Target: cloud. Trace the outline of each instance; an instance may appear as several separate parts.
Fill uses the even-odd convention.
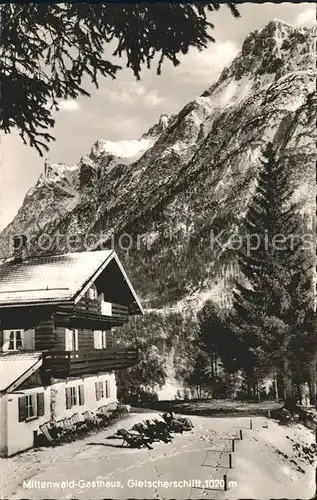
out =
[[[164,99],[159,93],[157,89],[153,89],[149,90],[143,85],[139,83],[127,81],[125,85],[121,83],[121,88],[113,89],[106,89],[105,92],[108,102],[131,106],[136,105],[143,105],[147,107],[154,107],[160,105]]]
[[[59,103],[59,108],[60,110],[69,111],[76,111],[80,109],[80,105],[79,104],[76,100],[72,99],[67,99],[69,100],[64,99],[66,100],[61,100]]]
[[[231,41],[226,41],[226,42],[215,44],[210,44],[207,48],[202,51],[198,51],[197,49],[192,49],[185,55],[180,58],[181,63],[176,70],[180,76],[186,76],[194,80],[198,80],[203,81],[207,79],[208,82],[218,76],[224,67],[231,63],[231,62],[238,53],[238,47]]]
[[[164,98],[160,96],[156,90],[154,90],[149,92],[145,95],[145,96],[143,100],[142,100],[145,105],[149,107],[154,107],[160,105],[164,100]]]
[[[316,8],[312,7],[309,7],[304,10],[297,16],[295,20],[295,24],[298,26],[312,26],[316,24]]]

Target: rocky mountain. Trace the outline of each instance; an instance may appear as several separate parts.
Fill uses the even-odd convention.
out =
[[[259,168],[260,152],[268,141],[274,141],[293,185],[296,198],[312,222],[315,209],[314,179],[316,147],[314,95],[316,76],[316,29],[294,27],[274,19],[263,30],[253,32],[245,39],[240,52],[229,67],[224,69],[218,81],[174,116],[161,115],[160,121],[138,140],[113,142],[98,139],[88,155],[72,166],[47,162],[36,186],[29,191],[17,215],[0,236],[1,257],[8,256],[11,235],[24,233],[29,237],[29,253],[55,253],[113,246],[117,249],[143,302],[150,308],[182,308],[192,301],[196,308],[209,296],[224,303],[230,299],[231,277],[236,271],[234,255],[227,245],[212,244],[211,236],[222,233],[226,242],[240,225],[253,194]]]

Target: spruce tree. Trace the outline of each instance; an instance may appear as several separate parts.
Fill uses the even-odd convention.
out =
[[[287,360],[292,377],[293,391],[297,395],[297,399],[301,399],[301,391],[300,387],[302,383],[307,383],[309,387],[311,404],[316,405],[316,335],[317,327],[316,314],[314,310],[315,291],[314,288],[314,255],[312,246],[305,247],[303,244],[298,246],[297,250],[294,255],[293,264],[293,273],[288,289],[291,299],[290,307],[287,312],[286,320],[290,327],[288,342],[288,353]],[[302,221],[302,229],[301,233],[310,236],[310,243],[313,243],[314,239],[311,229]]]
[[[288,176],[274,149],[273,144],[269,143],[263,154],[262,166],[253,200],[247,212],[241,248],[238,254],[238,263],[244,279],[237,282],[234,294],[234,307],[235,315],[232,325],[233,330],[249,349],[245,362],[245,369],[250,381],[256,370],[266,368],[274,368],[275,372],[285,374],[285,369],[291,370],[290,361],[294,368],[294,355],[290,354],[300,341],[296,333],[299,323],[303,330],[302,337],[306,343],[304,349],[307,353],[307,345],[311,339],[311,322],[308,318],[312,307],[306,308],[311,300],[311,278],[304,264],[302,244],[302,226],[298,208],[292,201],[293,192],[289,185]]]
[[[210,365],[208,357],[206,353],[202,349],[195,354],[194,362],[185,379],[185,382],[191,387],[195,388],[197,398],[200,399],[202,398],[204,391],[208,390],[212,388],[212,383]]]
[[[228,315],[221,310],[219,306],[211,301],[207,301],[199,312],[197,317],[199,326],[198,337],[198,347],[208,353],[210,358],[212,379],[215,379],[216,367],[219,358],[225,370],[229,373],[235,373],[241,366],[242,357],[244,358],[244,352],[240,352],[243,346],[239,340],[228,326],[230,322]]]

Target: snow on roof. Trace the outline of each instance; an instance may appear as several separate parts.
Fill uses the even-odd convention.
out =
[[[101,251],[70,253],[62,255],[43,257],[37,257],[31,258],[20,263],[8,262],[0,266],[0,306],[12,305],[16,304],[51,303],[71,300],[89,281],[97,272],[100,268],[104,268],[105,264],[111,260],[115,253],[113,250],[101,250]]]
[[[11,353],[0,353],[0,391],[3,391],[9,388],[14,382],[20,378],[29,371],[33,368],[37,368],[37,365],[40,366],[41,362],[40,358],[42,353],[38,352],[18,353]]]

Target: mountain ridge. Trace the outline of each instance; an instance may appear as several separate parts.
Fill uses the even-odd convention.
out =
[[[175,307],[194,296],[209,295],[226,305],[230,294],[231,280],[237,271],[234,255],[227,248],[210,250],[210,232],[222,230],[227,234],[239,228],[255,187],[261,151],[269,139],[274,141],[304,211],[310,219],[314,210],[314,164],[316,135],[313,118],[315,70],[315,42],[316,28],[296,28],[274,19],[260,31],[250,33],[246,38],[239,53],[228,68],[224,68],[219,79],[197,98],[186,104],[176,116],[165,115],[138,140],[117,144],[102,140],[95,143],[90,153],[73,166],[48,163],[36,186],[29,191],[16,217],[0,235],[0,253],[7,257],[8,241],[13,234],[25,233],[30,241],[30,253],[59,253],[70,248],[57,248],[53,237],[57,232],[78,237],[79,245],[73,251],[87,249],[87,234],[92,250],[114,243],[143,300],[152,308]],[[128,234],[133,248],[117,248],[122,234]],[[39,241],[43,234],[54,241],[50,248],[40,248]],[[125,154],[121,157],[113,153],[121,147]]]

